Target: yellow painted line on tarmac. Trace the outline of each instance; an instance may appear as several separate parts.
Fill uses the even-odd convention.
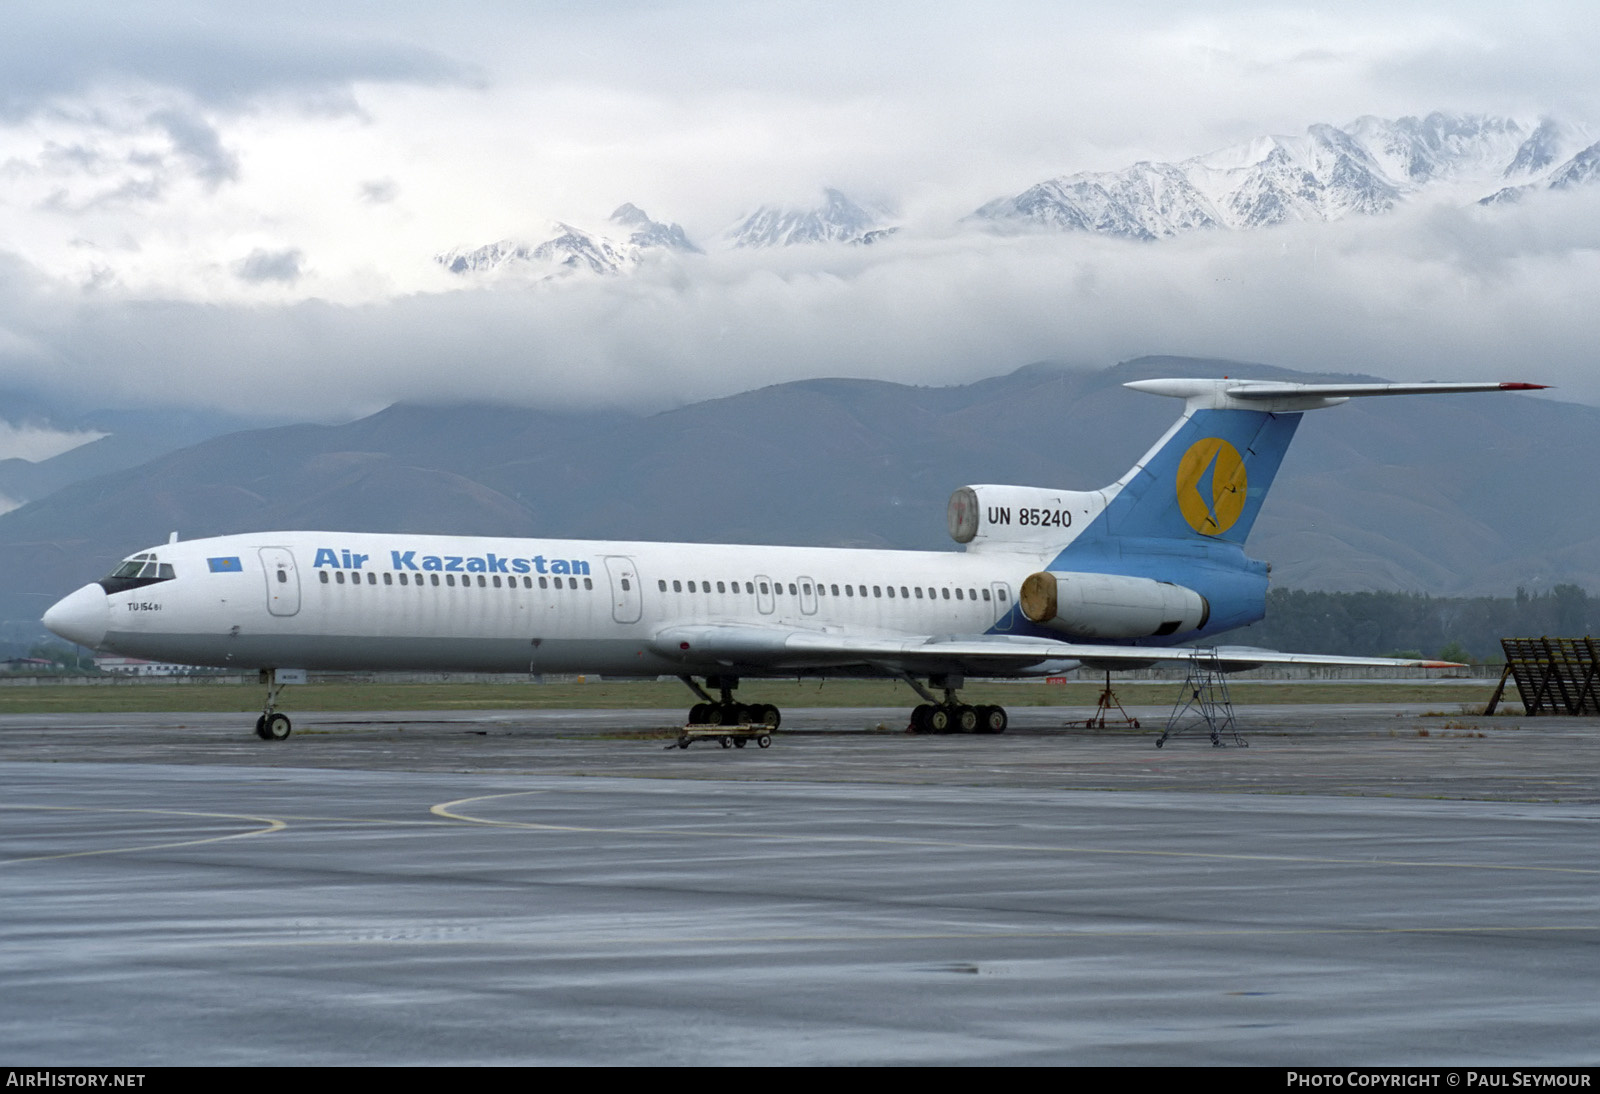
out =
[[[172,810],[34,805],[0,805],[0,809],[86,813],[104,813],[186,817],[253,822],[263,827],[223,835],[151,844],[117,847],[6,859],[0,859],[0,866],[68,858],[130,853],[199,845],[266,834],[287,828],[287,822],[280,819],[248,815]]]
[[[1496,864],[1372,858],[1357,859],[1298,855],[1176,851],[1155,849],[1114,849],[1068,845],[1022,844],[861,835],[834,835],[757,832],[689,827],[667,829],[546,824],[477,817],[457,811],[460,806],[546,792],[540,789],[459,799],[430,807],[431,814],[461,822],[492,827],[538,831],[704,838],[708,837],[821,844],[834,843],[1037,853],[1146,857],[1202,860],[1478,870],[1548,873],[1600,876],[1600,869],[1518,864]]]

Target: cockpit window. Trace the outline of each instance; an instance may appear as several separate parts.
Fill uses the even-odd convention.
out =
[[[159,562],[153,553],[143,553],[131,557],[117,566],[110,575],[99,582],[108,594],[141,587],[176,578],[172,564]]]

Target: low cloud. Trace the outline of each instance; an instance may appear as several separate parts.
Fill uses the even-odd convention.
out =
[[[775,252],[727,252],[648,264],[631,277],[575,277],[541,285],[501,284],[348,307],[318,301],[252,306],[123,299],[32,289],[20,263],[0,275],[0,324],[18,336],[10,351],[0,345],[0,376],[17,386],[37,383],[42,355],[57,386],[100,392],[102,402],[179,403],[315,418],[354,415],[400,400],[658,407],[799,378],[846,375],[924,384],[964,382],[1045,358],[1098,366],[1153,352],[1221,357],[1313,370],[1371,373],[1396,378],[1522,379],[1560,385],[1560,397],[1600,403],[1600,382],[1592,373],[1593,301],[1600,290],[1600,193],[1554,195],[1512,210],[1436,210],[1248,233],[1205,233],[1152,245],[1066,233],[1001,238],[977,231],[866,248],[796,248]],[[294,280],[304,263],[299,252],[258,250],[238,265],[238,276],[261,282]]]
[[[62,431],[40,426],[18,425],[0,421],[0,459],[21,459],[33,462],[45,460],[104,437],[104,433],[93,431]],[[0,502],[13,509],[20,504],[1,497]]]

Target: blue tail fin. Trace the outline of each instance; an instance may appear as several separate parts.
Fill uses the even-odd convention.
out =
[[[1103,516],[1105,532],[1112,536],[1222,541],[1241,545],[1249,533],[1301,418],[1299,412],[1200,408],[1189,411],[1121,481]]]

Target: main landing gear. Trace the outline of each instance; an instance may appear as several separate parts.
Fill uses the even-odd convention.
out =
[[[286,740],[290,735],[292,726],[289,717],[276,711],[276,701],[284,685],[277,680],[277,669],[267,669],[261,671],[261,681],[269,686],[262,715],[256,720],[255,729],[257,736],[264,740]]]
[[[737,677],[706,677],[706,687],[720,690],[720,700],[714,699],[688,675],[679,677],[702,701],[693,705],[688,713],[688,723],[692,725],[724,726],[763,725],[770,729],[777,729],[781,721],[781,714],[778,708],[770,704],[740,704],[733,699],[732,692],[740,683]]]
[[[929,701],[914,708],[911,715],[910,730],[916,733],[973,733],[1002,734],[1008,726],[1008,716],[1003,707],[996,705],[970,705],[959,702],[955,693],[964,683],[963,678],[955,676],[930,676],[929,686],[944,691],[944,700],[940,701],[908,674],[902,678],[920,695]]]

